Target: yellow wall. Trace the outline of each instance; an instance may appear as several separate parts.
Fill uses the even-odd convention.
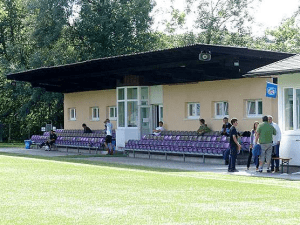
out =
[[[88,127],[94,130],[104,129],[104,120],[109,117],[108,106],[116,106],[116,90],[91,91],[87,92],[69,93],[64,95],[64,129],[82,129],[82,123],[86,123]],[[92,121],[91,116],[90,107],[94,107],[99,106],[99,113],[100,121]],[[76,108],[76,121],[69,121],[69,108],[74,108],[72,107]],[[113,127],[116,128],[116,121],[110,121],[113,123]]]
[[[278,108],[277,99],[265,98],[266,86],[266,81],[271,81],[271,79],[265,78],[245,78],[241,79],[202,82],[191,84],[165,85],[163,87],[164,127],[168,130],[197,130],[199,126],[199,119],[193,120],[187,119],[187,102],[200,102],[200,112],[201,118],[205,119],[209,127],[214,130],[220,130],[222,126],[222,119],[214,119],[214,102],[221,101],[227,101],[229,104],[229,118],[236,117],[239,121],[238,129],[241,131],[246,130],[251,130],[255,120],[262,121],[261,117],[257,118],[246,118],[246,107],[245,100],[254,99],[262,99],[263,105],[263,115],[272,115],[276,123],[278,116]],[[64,129],[82,129],[81,124],[85,123],[92,129],[104,129],[103,121],[108,117],[108,106],[116,106],[116,90],[105,90],[101,91],[96,91],[84,92],[65,94],[64,119]],[[100,121],[91,121],[89,108],[94,106],[99,106],[100,112]],[[77,117],[77,121],[69,121],[69,115],[68,108],[76,107]],[[115,129],[116,127],[116,121],[112,121]]]
[[[214,119],[214,102],[223,101],[227,101],[229,104],[229,122],[232,117],[236,117],[239,121],[238,130],[251,130],[253,126],[254,121],[262,121],[261,117],[255,118],[246,118],[246,105],[245,100],[254,99],[262,99],[263,105],[263,115],[272,115],[276,122],[278,117],[277,112],[277,99],[265,98],[266,86],[266,80],[271,81],[271,79],[265,78],[243,78],[243,79],[227,80],[202,82],[191,84],[169,85],[163,85],[164,96],[163,100],[164,110],[164,124],[167,130],[197,130],[199,126],[199,121],[187,119],[187,102],[200,102],[200,117],[204,119],[209,127],[214,130],[221,130],[222,124],[223,124],[222,119]]]

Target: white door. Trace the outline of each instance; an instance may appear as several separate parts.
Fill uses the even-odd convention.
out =
[[[140,106],[140,111],[139,109],[140,114],[139,125],[140,132],[140,136],[141,138],[145,135],[150,134],[152,133],[151,126],[152,121],[151,118],[151,110],[150,106]]]

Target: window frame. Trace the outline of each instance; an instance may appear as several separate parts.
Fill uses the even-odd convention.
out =
[[[91,107],[91,120],[94,121],[99,121],[100,119],[100,110],[98,106],[93,106],[95,107]],[[94,110],[97,110],[96,115],[97,113],[97,117],[94,117]]]
[[[263,103],[262,99],[248,99],[250,100],[246,100],[246,116],[249,118],[262,117],[263,115]],[[254,102],[255,104],[255,114],[249,114],[250,109],[249,108],[249,104],[250,102]],[[259,112],[259,103],[260,101],[262,106],[261,110],[262,112],[260,115]]]
[[[139,109],[141,105],[146,106],[149,104],[150,93],[149,92],[149,86],[129,86],[127,87],[117,87],[117,125],[118,129],[138,129],[139,125],[139,123],[140,109]],[[136,98],[128,98],[128,89],[130,89],[134,90],[135,88],[137,89]],[[129,106],[133,106],[136,111],[136,116],[133,116],[133,118],[129,117],[128,113],[130,110]],[[142,94],[141,92],[142,88],[146,88],[148,89],[147,98],[143,99],[141,99]],[[124,98],[119,98],[121,93]],[[122,105],[122,110],[120,110],[120,109]],[[135,122],[134,119],[137,119]]]
[[[225,117],[229,117],[229,102],[227,101],[219,101],[214,103],[215,111],[215,118],[218,119],[223,119]],[[217,104],[221,104],[221,107],[222,111],[221,115],[217,115]],[[227,110],[225,110],[225,102],[227,105]],[[224,113],[227,111],[227,114]]]
[[[112,120],[117,120],[117,107],[115,106],[109,106],[109,119]],[[111,109],[113,109],[114,113],[113,111],[114,117],[111,117]]]
[[[72,121],[76,121],[77,120],[76,115],[76,108],[69,108],[69,120]],[[74,114],[74,117],[71,115]],[[75,113],[72,113],[73,112]]]
[[[201,114],[201,106],[199,102],[188,102],[187,105],[187,119],[199,119]],[[195,108],[195,114],[192,112],[191,114],[190,110],[190,106],[193,106],[191,107]],[[197,115],[197,105],[199,105],[199,115]],[[192,111],[194,111],[193,108]]]

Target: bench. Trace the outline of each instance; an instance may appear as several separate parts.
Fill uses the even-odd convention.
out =
[[[79,154],[80,150],[85,150],[89,151],[89,154],[91,154],[91,150],[95,150],[97,155],[97,152],[101,150],[101,148],[97,147],[87,146],[68,145],[63,145],[55,143],[51,146],[51,150],[54,151],[52,150],[58,151],[58,148],[66,148],[66,149],[68,153],[69,149],[77,149]],[[38,148],[39,143],[32,143],[32,146],[36,146],[35,147],[37,150]],[[102,149],[103,151],[104,149],[104,148]]]
[[[135,157],[135,153],[138,152],[143,152],[148,154],[150,160],[151,156],[151,153],[165,155],[165,160],[167,160],[168,155],[178,155],[183,156],[183,161],[185,162],[186,155],[187,156],[198,156],[203,158],[203,163],[205,163],[205,157],[215,157],[224,159],[223,158],[223,154],[216,154],[204,153],[188,152],[166,151],[148,150],[144,149],[124,149],[125,154],[128,156],[131,151],[133,154],[134,159]]]
[[[281,173],[283,173],[283,166],[287,166],[287,173],[289,173],[289,163],[292,158],[286,158],[278,157],[274,157],[271,159],[277,160],[281,160]]]

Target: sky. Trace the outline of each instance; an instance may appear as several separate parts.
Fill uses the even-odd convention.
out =
[[[253,13],[255,18],[256,24],[253,28],[253,32],[258,36],[262,35],[264,30],[267,28],[274,28],[280,25],[282,19],[290,17],[297,9],[300,4],[300,0],[262,0],[262,1]],[[155,9],[161,9],[158,16],[156,16],[155,21],[154,29],[158,29],[161,30],[162,28],[159,22],[163,20],[168,18],[167,15],[167,11],[170,10],[172,0],[156,0],[157,5]],[[186,5],[184,4],[185,0],[173,0],[173,7],[182,11]],[[192,22],[194,18],[187,18],[187,21],[189,29],[192,29]]]

